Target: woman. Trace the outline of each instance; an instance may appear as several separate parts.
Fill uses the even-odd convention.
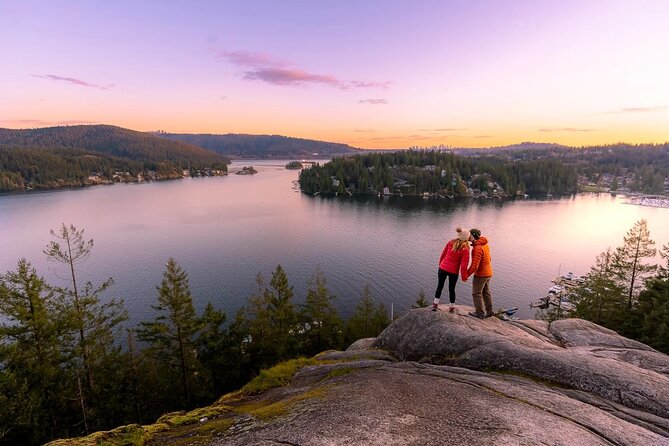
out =
[[[432,307],[432,311],[436,311],[438,307],[439,301],[447,276],[449,280],[449,297],[450,303],[449,308],[449,312],[454,312],[455,294],[455,289],[458,278],[458,271],[460,271],[463,281],[467,281],[468,276],[467,269],[469,262],[469,247],[468,240],[470,236],[469,232],[458,227],[456,230],[457,237],[449,241],[446,245],[441,254],[439,262],[438,279],[438,286],[435,292],[434,301]]]

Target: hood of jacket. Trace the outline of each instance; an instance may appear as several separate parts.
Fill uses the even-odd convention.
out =
[[[488,242],[487,238],[480,236],[479,239],[473,242],[472,246],[475,246],[480,245],[478,246],[486,245]]]

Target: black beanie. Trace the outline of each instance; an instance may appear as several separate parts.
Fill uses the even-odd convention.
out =
[[[470,229],[470,234],[477,240],[479,239],[481,235],[481,231],[478,229],[472,228],[474,229]]]

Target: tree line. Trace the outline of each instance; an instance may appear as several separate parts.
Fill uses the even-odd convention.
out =
[[[25,130],[0,129],[0,191],[29,188],[41,188],[85,185],[87,178],[95,173],[107,180],[111,180],[114,172],[127,172],[128,176],[135,177],[141,173],[153,172],[159,178],[171,178],[180,177],[183,170],[200,171],[207,169],[225,172],[230,160],[224,156],[187,143],[160,138],[152,135],[111,126],[72,126]]]
[[[371,194],[380,193],[387,187],[391,192],[397,190],[405,194],[421,195],[426,192],[431,194],[440,193],[451,196],[469,196],[468,189],[504,196],[513,196],[525,194],[570,194],[578,191],[576,168],[552,159],[507,160],[499,156],[462,156],[449,152],[422,150],[409,150],[384,153],[372,153],[336,158],[323,165],[316,165],[301,172],[299,179],[302,191],[309,194],[319,193],[332,194],[338,193]]]
[[[640,341],[662,352],[669,354],[669,244],[662,246],[659,253],[664,264],[653,264],[658,252],[648,230],[647,221],[643,219],[636,222],[623,238],[623,244],[614,248],[608,248],[596,257],[595,262],[583,283],[577,286],[571,298],[576,307],[576,311],[568,316],[586,319],[613,330],[626,337]],[[547,316],[551,319],[564,315],[557,315],[554,310]]]
[[[254,291],[228,325],[226,314],[209,303],[200,315],[195,311],[187,274],[172,257],[167,262],[161,283],[157,287],[157,300],[152,307],[156,316],[130,329],[124,325],[129,317],[121,299],[102,300],[100,295],[114,283],[112,277],[97,286],[81,279],[80,266],[90,256],[94,242],[73,226],[63,225],[58,231],[51,231],[52,239],[44,251],[48,260],[61,264],[69,279],[66,287],[49,284],[26,259],[19,260],[16,269],[0,276],[0,444],[40,444],[56,438],[77,436],[130,423],[151,423],[164,413],[208,404],[224,393],[238,388],[263,369],[287,359],[304,355],[311,356],[328,349],[339,349],[360,338],[377,336],[390,322],[386,308],[374,299],[368,286],[363,288],[354,313],[347,321],[341,320],[332,302],[336,298],[328,289],[325,274],[317,268],[309,281],[304,304],[297,304],[285,270],[278,264],[268,281],[259,273],[256,277]]]
[[[426,192],[454,196],[470,195],[468,189],[503,196],[554,194],[569,194],[578,192],[579,180],[599,184],[606,174],[614,178],[609,185],[612,191],[622,187],[633,192],[660,194],[667,192],[665,183],[669,177],[669,144],[653,144],[639,145],[617,144],[615,145],[573,148],[560,146],[535,148],[443,151],[433,150],[413,150],[384,153],[369,153],[335,159],[321,166],[317,165],[304,171],[300,176],[301,189],[307,193],[337,194],[341,193],[368,194],[381,193],[386,186],[393,192],[420,195]]]

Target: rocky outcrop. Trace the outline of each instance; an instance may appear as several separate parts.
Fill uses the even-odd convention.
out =
[[[559,320],[550,324],[540,321],[505,322],[495,318],[480,320],[466,315],[465,310],[453,314],[442,311],[434,312],[412,311],[386,329],[372,346],[390,351],[401,360],[426,362],[487,371],[506,371],[542,380],[555,385],[586,392],[623,406],[665,418],[669,416],[669,357],[641,343],[624,338],[609,330],[587,321],[576,319]]]
[[[563,445],[567,446],[620,445],[669,446],[669,357],[589,322],[573,319],[550,324],[539,321],[504,322],[495,318],[480,320],[465,315],[467,308],[459,307],[457,313],[416,309],[394,322],[377,338],[358,341],[345,351],[327,351],[311,359],[294,361],[298,370],[287,385],[255,394],[241,390],[220,399],[215,405],[187,414],[170,414],[151,426],[129,426],[101,436],[109,444],[136,444],[127,441],[131,434],[145,445],[193,444],[246,446],[261,445],[373,445]],[[58,445],[92,444],[96,443],[63,442]]]

